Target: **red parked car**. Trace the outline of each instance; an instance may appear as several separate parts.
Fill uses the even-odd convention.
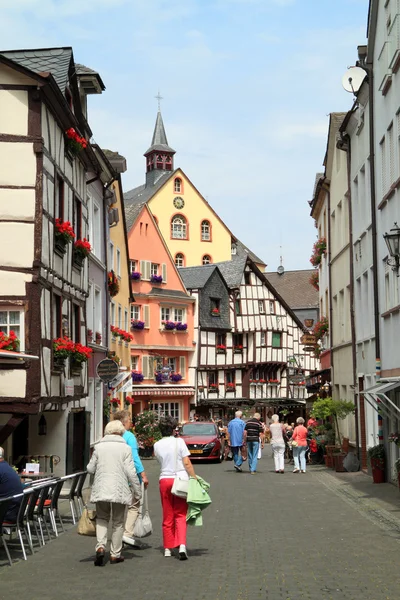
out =
[[[190,456],[191,460],[197,459],[210,460],[222,462],[224,458],[224,446],[225,442],[224,438],[220,436],[219,430],[216,424],[212,422],[191,422],[183,425],[181,430],[180,435],[184,440],[190,452]]]

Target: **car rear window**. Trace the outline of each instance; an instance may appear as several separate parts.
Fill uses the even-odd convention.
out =
[[[214,425],[210,424],[185,424],[182,429],[182,435],[197,435],[201,436],[210,435],[216,435],[216,430]]]

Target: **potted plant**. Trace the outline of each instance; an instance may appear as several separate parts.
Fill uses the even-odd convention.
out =
[[[74,265],[79,268],[81,268],[83,264],[83,260],[90,254],[91,250],[91,246],[89,242],[86,238],[82,238],[84,239],[77,240],[74,245]]]
[[[141,273],[139,272],[132,272],[130,278],[134,281],[139,281],[141,278]]]
[[[95,341],[97,345],[101,345],[102,340],[102,336],[101,332],[96,332],[95,335]]]
[[[88,343],[91,343],[93,340],[93,330],[89,329],[87,331],[87,339]]]
[[[182,379],[182,375],[179,373],[171,373],[171,374],[170,378],[173,383],[179,383]]]
[[[321,318],[315,325],[313,329],[313,334],[314,334],[317,341],[323,338],[329,331],[329,322],[327,317],[321,317]]]
[[[218,308],[214,307],[211,311],[211,315],[216,317],[220,316],[220,310]]]
[[[119,280],[117,276],[113,270],[111,270],[108,274],[108,288],[110,296],[113,297],[117,295],[118,293],[120,288],[119,284]]]
[[[81,151],[87,147],[87,143],[86,139],[80,136],[79,135],[74,128],[70,127],[65,133],[66,137],[66,148],[67,152],[73,156],[77,156]]]
[[[234,346],[234,353],[242,353],[243,351],[243,345],[239,344]]]
[[[165,378],[162,372],[161,371],[157,371],[155,374],[155,380],[157,384],[161,384],[165,383]]]
[[[311,415],[317,419],[327,419],[332,418],[335,425],[336,435],[340,445],[341,443],[341,439],[339,427],[339,421],[345,418],[350,414],[354,414],[355,410],[355,406],[353,402],[344,400],[334,400],[330,397],[325,398],[320,398],[314,402]]]
[[[386,455],[384,446],[382,444],[378,444],[368,449],[367,452],[368,460],[370,464],[372,472],[373,482],[376,483],[385,483],[385,469]]]
[[[71,354],[71,372],[78,373],[82,370],[83,363],[88,361],[91,356],[93,351],[92,348],[85,346],[80,343],[74,343],[74,345]]]
[[[145,322],[137,319],[133,319],[131,322],[131,328],[135,330],[143,330],[145,326]]]
[[[139,445],[139,454],[140,456],[149,458],[153,456],[153,449],[154,443],[162,438],[158,423],[158,414],[149,410],[137,415],[135,426],[135,432]]]
[[[176,330],[179,331],[187,331],[187,324],[185,323],[177,322],[176,325]]]
[[[234,391],[235,391],[236,388],[235,383],[234,383],[231,382],[226,384],[226,390],[227,392]]]
[[[132,377],[132,382],[135,383],[140,383],[144,380],[144,376],[142,372],[138,371],[132,371],[131,375]]]
[[[216,350],[217,354],[225,354],[226,352],[226,345],[222,344],[220,344],[216,346]]]
[[[134,400],[133,397],[129,396],[126,396],[124,402],[126,407],[128,407],[134,404]]]
[[[334,468],[336,472],[346,472],[346,469],[344,468],[343,461],[346,455],[346,453],[342,452],[341,448],[337,447],[333,451],[332,455],[333,461],[333,468]]]
[[[66,251],[66,245],[71,242],[72,242],[75,237],[75,234],[69,221],[62,222],[61,219],[57,218],[55,220],[55,248],[58,252],[60,254],[64,255]]]
[[[10,330],[8,335],[0,331],[0,349],[5,350],[13,351],[17,352],[19,349],[19,345],[20,343],[18,338],[13,330]]]
[[[153,274],[155,275],[151,275],[150,280],[152,283],[156,283],[159,284],[163,282],[163,279],[162,275],[157,275]]]
[[[176,326],[176,323],[171,321],[163,321],[162,323],[164,327],[164,330],[172,331],[175,330]]]
[[[219,385],[215,383],[211,383],[209,386],[209,392],[218,392],[219,390]]]
[[[65,336],[66,337],[55,339],[53,341],[53,365],[56,370],[62,370],[65,364],[65,360],[70,356],[74,349],[75,344],[71,339]]]

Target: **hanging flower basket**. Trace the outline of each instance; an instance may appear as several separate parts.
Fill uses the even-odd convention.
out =
[[[311,255],[310,261],[313,266],[316,267],[320,265],[322,258],[326,253],[327,246],[326,242],[326,238],[322,237],[314,243],[312,257]]]
[[[329,329],[329,322],[327,317],[322,317],[315,325],[313,329],[313,333],[315,336],[317,340],[319,340],[325,336],[328,333]]]
[[[312,286],[318,291],[319,291],[319,272],[320,271],[316,270],[311,274],[309,281]]]
[[[87,239],[85,238],[76,241],[74,245],[74,251],[73,255],[74,265],[80,269],[82,268],[84,259],[90,254],[91,250],[91,246]]]
[[[393,443],[400,447],[400,433],[397,432],[395,433],[390,434],[388,438],[389,442]]]
[[[141,273],[139,272],[132,272],[130,276],[133,281],[137,281],[141,279]]]
[[[120,288],[119,281],[118,277],[117,276],[113,270],[111,270],[108,274],[108,287],[109,293],[111,297],[115,297],[118,293]]]
[[[163,282],[163,278],[162,275],[151,275],[150,281],[153,283],[158,283],[158,284]]]
[[[126,395],[125,402],[124,400],[126,406],[130,406],[134,404],[135,402],[133,397],[127,396]]]
[[[74,128],[70,128],[65,132],[66,138],[66,150],[73,156],[77,156],[81,151],[87,147],[87,143],[86,139],[80,136],[79,135]]]

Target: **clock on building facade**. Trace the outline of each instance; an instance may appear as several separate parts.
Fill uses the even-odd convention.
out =
[[[183,208],[185,204],[183,198],[179,197],[175,197],[173,201],[174,207],[178,209],[179,210]]]

